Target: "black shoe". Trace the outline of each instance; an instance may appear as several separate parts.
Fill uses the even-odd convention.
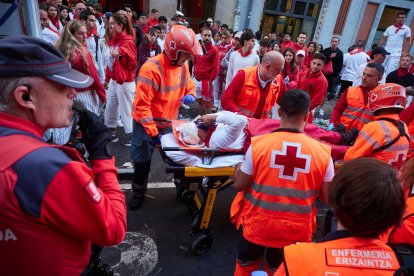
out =
[[[133,195],[129,202],[129,208],[131,211],[135,211],[139,209],[142,205],[145,198],[145,196],[139,196]]]
[[[352,129],[345,133],[341,134],[341,145],[345,145],[352,146],[354,143],[357,137],[359,132],[358,131],[356,128],[352,128]]]

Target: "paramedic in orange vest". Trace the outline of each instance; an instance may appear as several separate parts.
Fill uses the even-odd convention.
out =
[[[329,189],[329,202],[339,220],[338,231],[328,233],[320,243],[302,243],[284,247],[283,252],[284,259],[274,276],[287,275],[393,275],[393,272],[401,267],[392,249],[379,238],[380,234],[400,222],[405,209],[404,194],[396,175],[396,170],[384,162],[370,158],[360,158],[344,164],[336,174]]]
[[[353,146],[347,150],[344,160],[347,161],[360,157],[370,157],[379,159],[389,164],[399,170],[402,166],[407,156],[409,145],[409,140],[408,129],[404,122],[399,119],[398,113],[405,109],[406,101],[406,92],[405,88],[397,84],[391,83],[386,83],[378,86],[368,94],[368,108],[374,115],[374,121],[363,126]]]
[[[146,61],[139,72],[136,90],[136,95],[132,109],[132,115],[134,119],[133,126],[133,133],[131,147],[131,157],[134,162],[134,173],[132,186],[133,196],[129,203],[130,210],[136,210],[141,206],[145,196],[153,151],[155,146],[160,144],[160,135],[165,134],[172,131],[170,123],[166,122],[153,121],[154,118],[176,119],[181,100],[187,105],[194,103],[196,98],[194,82],[192,81],[186,61],[193,55],[202,55],[202,49],[193,31],[183,26],[178,25],[174,25],[166,36],[164,50],[164,52]]]
[[[330,124],[327,130],[331,130],[333,129],[339,132],[346,132],[355,127],[359,132],[363,125],[372,121],[373,114],[367,109],[368,93],[377,86],[383,75],[384,71],[384,67],[378,63],[370,63],[365,66],[360,86],[354,87],[350,87],[343,93],[333,109],[330,119]]]
[[[303,133],[309,115],[310,101],[309,95],[304,90],[292,89],[282,96],[280,112],[280,128],[269,134],[253,137],[251,145],[247,151],[244,163],[237,165],[234,178],[234,184],[237,190],[241,191],[234,200],[231,209],[231,213],[242,213],[236,221],[236,226],[242,226],[235,271],[234,275],[249,275],[259,267],[265,257],[264,268],[270,276],[280,264],[282,260],[282,247],[299,242],[310,242],[316,227],[316,214],[315,201],[318,196],[323,198],[328,186],[334,175],[334,170],[330,147],[317,141]],[[266,258],[263,254],[267,248]]]
[[[269,118],[272,108],[285,88],[283,80],[280,74],[284,67],[284,58],[282,54],[276,51],[269,51],[263,56],[261,64],[257,66],[249,67],[239,71],[233,79],[228,87],[223,94],[221,101],[222,107],[225,110],[245,115],[245,116],[258,119],[265,118]]]
[[[389,235],[388,242],[393,243],[406,243],[414,245],[414,159],[411,159],[405,163],[401,172],[400,180],[402,184],[405,191],[406,197],[406,210],[400,223],[400,224],[392,229]]]

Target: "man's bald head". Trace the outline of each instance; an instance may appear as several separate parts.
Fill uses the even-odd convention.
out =
[[[273,50],[268,52],[263,56],[262,61],[259,67],[260,69],[259,68],[260,79],[263,81],[270,81],[276,77],[283,69],[284,68],[285,60],[283,56],[280,52]]]

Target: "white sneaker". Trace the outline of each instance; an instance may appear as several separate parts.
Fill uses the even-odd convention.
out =
[[[119,118],[117,121],[117,126],[119,127],[123,127],[123,124],[121,120]]]

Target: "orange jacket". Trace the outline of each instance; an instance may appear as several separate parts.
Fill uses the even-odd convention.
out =
[[[400,225],[392,230],[389,237],[389,242],[392,243],[407,243],[413,245],[414,245],[414,196],[410,196],[406,201],[407,207],[401,223]]]
[[[301,133],[275,132],[267,135],[253,137],[251,143],[254,172],[251,186],[244,192],[242,217],[243,235],[246,239],[256,244],[269,247],[278,248],[300,241],[311,241],[313,233],[316,228],[315,219],[316,212],[315,201],[318,193],[321,189],[324,177],[330,162],[330,147],[319,142]],[[237,202],[233,208],[237,208]]]
[[[347,130],[354,128],[361,130],[364,124],[371,122],[373,119],[373,114],[364,103],[364,93],[362,89],[358,86],[359,87],[349,87],[347,94],[347,102],[348,106],[344,111],[339,119],[339,123],[344,124]]]
[[[245,116],[253,118],[259,103],[260,96],[260,92],[257,74],[258,66],[255,66],[243,69],[245,73],[244,85],[237,99],[236,105],[242,113]],[[280,93],[280,84],[283,80],[280,74],[270,83],[269,91],[264,105],[263,111],[262,118],[269,118],[272,109]]]
[[[396,122],[400,120],[398,114],[392,114],[390,115],[376,116],[374,121],[364,125],[357,138],[353,146],[348,149],[343,160],[348,161],[360,157],[372,157],[383,161],[398,169],[400,169],[406,158],[408,153],[409,141],[405,136],[401,136],[398,141],[385,149],[381,149],[381,147],[386,145],[393,141],[395,138],[400,136],[400,133],[396,125],[388,121],[382,120],[382,118],[394,120]],[[404,125],[407,134],[408,134],[408,130],[405,124]]]
[[[414,155],[414,120],[412,120],[409,125],[408,128],[408,130],[410,137],[409,149],[408,153],[407,158],[408,159],[412,158]]]
[[[132,115],[136,122],[142,124],[149,136],[153,137],[158,135],[158,128],[165,128],[172,124],[168,122],[154,122],[152,118],[176,119],[181,100],[185,94],[191,94],[196,98],[194,83],[191,78],[187,63],[181,67],[172,66],[168,57],[164,54],[160,54],[148,60],[141,68],[139,72],[136,90],[136,94],[132,109]]]
[[[399,270],[400,264],[392,249],[379,239],[360,238],[352,237],[347,237],[319,243],[302,243],[284,247],[284,264],[281,265],[274,275],[276,276],[283,275],[299,275],[304,276],[309,275],[339,275],[343,276],[366,275],[393,275],[393,271]]]

